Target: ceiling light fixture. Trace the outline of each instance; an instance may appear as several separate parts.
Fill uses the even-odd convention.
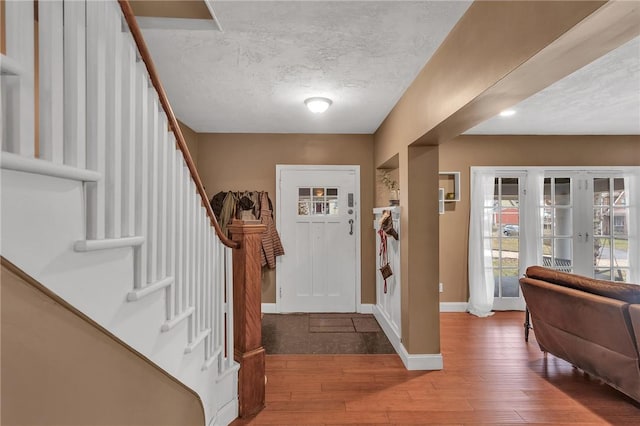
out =
[[[304,102],[308,109],[312,112],[316,114],[325,112],[329,107],[332,103],[331,99],[323,97],[312,97],[305,100]]]
[[[498,114],[502,117],[510,117],[516,114],[516,111],[512,109],[509,109],[502,111]]]

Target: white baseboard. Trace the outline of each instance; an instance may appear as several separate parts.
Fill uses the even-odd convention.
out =
[[[372,314],[373,312],[373,304],[360,304],[359,303],[357,312],[359,313],[368,314]]]
[[[401,341],[399,336],[395,333],[386,318],[378,308],[377,306],[373,305],[373,314],[385,333],[390,342],[400,357],[407,370],[439,370],[443,369],[443,359],[441,354],[409,354]]]
[[[407,370],[443,370],[443,361],[442,354],[409,354],[402,344],[402,350],[399,354]]]
[[[261,309],[262,313],[278,313],[276,303],[261,303]],[[373,313],[373,304],[359,304],[357,307],[357,312],[360,313],[369,314]]]
[[[261,309],[262,313],[277,313],[276,304],[277,303],[262,303],[261,305]]]
[[[392,345],[398,354],[400,354],[402,350],[403,346],[400,340],[400,336],[396,333],[384,314],[380,310],[375,304],[372,309],[374,316]]]
[[[237,399],[233,399],[233,400],[224,405],[218,412],[215,418],[211,422],[209,426],[228,425],[234,421],[238,417],[239,411],[239,404]]]
[[[440,312],[467,312],[468,303],[466,302],[440,302]]]

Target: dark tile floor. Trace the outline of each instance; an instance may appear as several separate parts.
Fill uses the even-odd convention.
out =
[[[391,354],[396,352],[373,316],[369,314],[306,314],[265,314],[262,321],[262,328],[263,346],[268,354]]]

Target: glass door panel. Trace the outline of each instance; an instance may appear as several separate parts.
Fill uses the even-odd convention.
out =
[[[573,224],[574,204],[572,186],[574,180],[570,177],[548,177],[544,179],[543,239],[543,265],[553,269],[565,272],[573,272],[573,262],[574,254],[573,249],[574,229]]]
[[[593,202],[592,209],[593,213],[592,217],[593,221],[592,243],[593,251],[592,274],[595,278],[619,281],[628,281],[629,273],[628,232],[629,208],[628,197],[625,190],[625,182],[623,178],[607,177],[596,177],[591,179],[592,196]]]
[[[521,183],[519,177],[497,177],[495,181],[493,211],[492,239],[491,243],[493,264],[494,284],[494,309],[517,309],[520,303],[521,297],[519,284],[520,252],[520,199]]]

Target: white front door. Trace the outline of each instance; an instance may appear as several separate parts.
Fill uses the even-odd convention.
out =
[[[286,254],[278,258],[276,282],[277,298],[276,308],[280,312],[355,312],[357,296],[359,292],[359,245],[359,166],[287,166],[277,165],[276,169],[277,187],[277,226]]]

